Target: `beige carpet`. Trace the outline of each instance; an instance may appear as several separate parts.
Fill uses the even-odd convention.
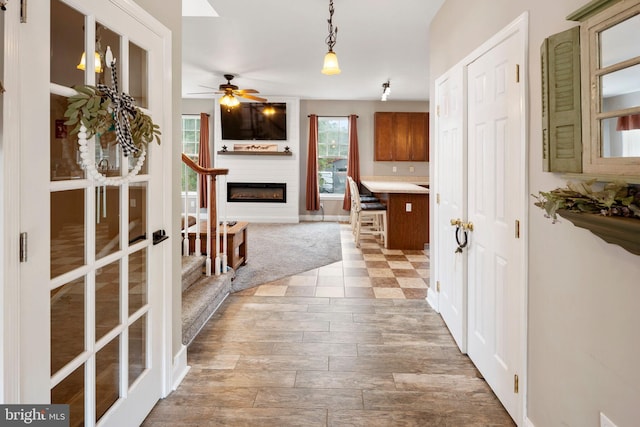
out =
[[[340,236],[340,225],[336,222],[302,222],[295,224],[266,224],[250,223],[248,227],[248,247],[247,264],[239,268],[232,283],[232,292],[246,289],[336,262],[342,260]]]

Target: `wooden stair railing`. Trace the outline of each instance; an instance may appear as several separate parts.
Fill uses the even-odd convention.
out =
[[[210,277],[212,269],[211,266],[211,237],[215,232],[215,250],[216,254],[215,265],[215,274],[219,275],[221,271],[226,273],[226,262],[227,254],[223,253],[222,266],[220,258],[220,247],[219,234],[217,230],[218,219],[217,214],[217,204],[216,191],[217,177],[221,175],[228,175],[229,169],[213,168],[204,168],[196,163],[184,153],[182,153],[182,162],[198,175],[202,175],[207,177],[208,192],[207,197],[207,222],[208,230],[207,235],[206,274]],[[185,193],[185,208],[183,220],[183,255],[189,255],[189,223],[187,190]],[[197,192],[196,197],[197,201],[196,208],[196,236],[194,244],[195,253],[199,256],[201,251],[199,203],[200,197],[200,187],[198,178]],[[226,252],[226,243],[223,248]],[[223,240],[226,242],[226,235]]]

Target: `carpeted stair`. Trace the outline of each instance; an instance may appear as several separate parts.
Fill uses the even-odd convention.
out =
[[[182,343],[188,346],[230,292],[232,279],[234,275],[233,269],[226,274],[218,276],[213,275],[208,278],[204,273],[205,256],[190,256],[182,258]]]

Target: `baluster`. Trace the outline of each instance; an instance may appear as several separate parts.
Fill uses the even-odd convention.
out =
[[[225,273],[227,272],[228,261],[227,252],[227,232],[228,228],[227,219],[227,209],[226,198],[222,198],[223,220],[223,244],[222,267],[222,272]],[[226,176],[223,176],[223,184],[222,186],[225,191],[224,192],[226,195]]]
[[[216,228],[210,231],[215,233],[216,242],[215,244],[216,248],[215,269],[215,275],[218,276],[221,274],[221,269],[220,246],[220,236],[218,230],[219,220],[217,210],[217,200],[219,192],[217,191],[218,181],[215,177],[214,180],[214,184],[216,188],[215,193],[215,198],[213,202],[214,204],[214,217],[215,221],[214,223]]]
[[[189,226],[188,215],[188,167],[183,166],[184,170],[184,184],[183,188],[184,194],[184,210],[183,235],[183,256],[189,256],[189,243],[188,230]]]
[[[199,173],[195,172],[196,178],[196,196],[195,203],[196,225],[196,234],[195,239],[194,252],[196,256],[201,256],[201,247],[200,224],[201,219],[200,216],[200,197],[201,191],[200,178]]]
[[[209,190],[207,194],[208,220],[207,221],[208,226],[207,241],[207,247],[206,270],[206,275],[210,277],[212,273],[211,256],[211,235],[212,213],[212,199],[211,195],[213,190],[212,183],[212,175],[207,175],[207,182]]]

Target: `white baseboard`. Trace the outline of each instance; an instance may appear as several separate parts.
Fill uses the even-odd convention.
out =
[[[187,347],[183,344],[181,348],[173,359],[172,382],[172,390],[176,390],[189,371],[191,367],[187,365]]]
[[[265,215],[259,216],[236,215],[231,219],[238,221],[242,221],[252,223],[299,223],[299,216],[269,216]]]
[[[524,427],[535,427],[533,423],[525,416],[524,419]]]
[[[427,292],[427,296],[426,299],[431,308],[438,313],[439,313],[438,295],[437,295],[436,291],[431,288],[429,288]]]
[[[321,215],[316,214],[312,215],[300,215],[300,221],[321,222],[349,222],[349,216],[345,215],[327,215],[323,216]]]

